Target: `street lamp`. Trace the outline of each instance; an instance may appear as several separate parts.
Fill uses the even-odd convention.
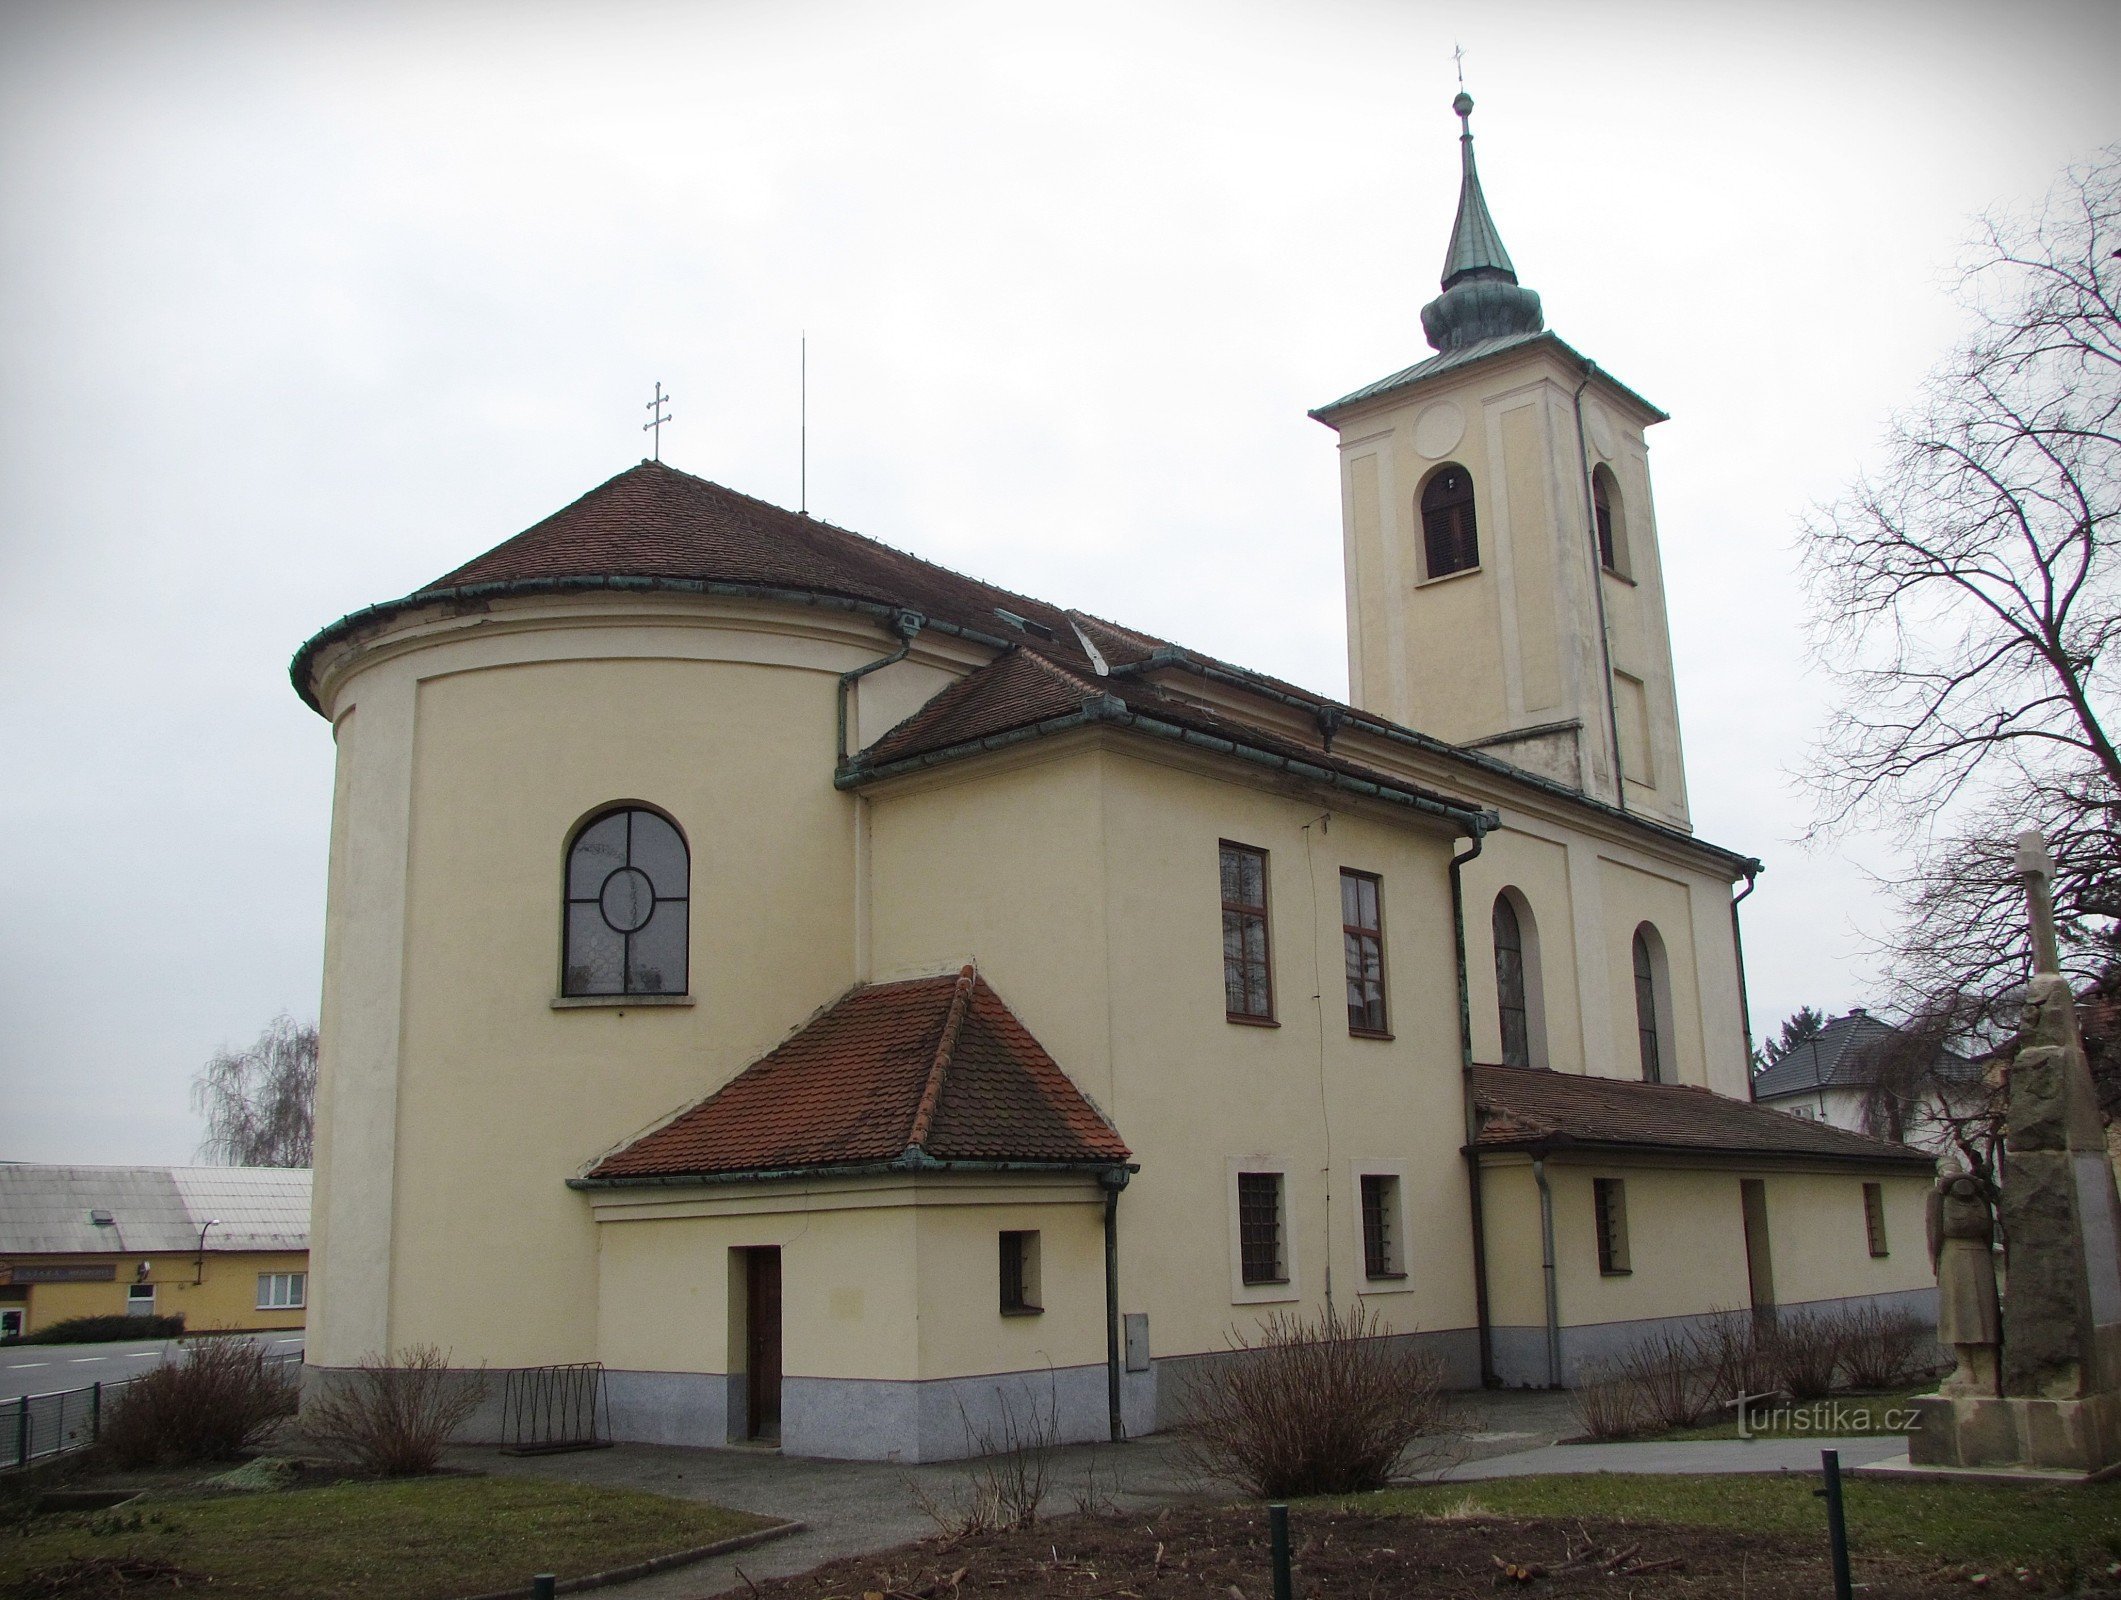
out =
[[[220,1219],[207,1219],[200,1228],[195,1265],[195,1287],[203,1282],[203,1256],[206,1234],[211,1227],[219,1225]]]

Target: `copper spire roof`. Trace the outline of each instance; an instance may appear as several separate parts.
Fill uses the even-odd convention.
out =
[[[1452,105],[1461,122],[1461,194],[1441,280],[1442,295],[1422,308],[1421,320],[1428,342],[1440,352],[1450,352],[1480,341],[1535,334],[1545,327],[1538,294],[1521,286],[1488,207],[1477,171],[1470,128],[1471,97],[1461,90]]]
[[[1126,1143],[970,964],[955,974],[855,988],[714,1094],[601,1159],[578,1184],[737,1177],[882,1167],[912,1170],[1001,1163],[1037,1167],[1114,1167],[1129,1162]]]

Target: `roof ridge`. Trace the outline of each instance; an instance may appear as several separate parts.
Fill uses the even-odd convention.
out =
[[[1017,646],[1018,651],[1045,668],[1064,682],[1089,697],[1102,697],[1107,691],[1056,662],[1049,659],[1040,651],[1024,646]]]
[[[947,1073],[968,1006],[968,1001],[977,978],[976,965],[967,962],[959,972],[921,1099],[917,1107],[908,1139],[908,1149],[924,1149],[930,1135]]]

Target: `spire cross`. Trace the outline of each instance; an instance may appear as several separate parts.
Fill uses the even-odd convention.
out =
[[[1463,73],[1463,66],[1464,52],[1462,46],[1454,43],[1453,59],[1456,67],[1458,86],[1462,91],[1465,85]]]
[[[642,426],[642,431],[653,432],[654,460],[660,462],[660,428],[671,420],[664,408],[672,397],[663,393],[659,379],[655,386],[655,398],[644,407],[653,413],[651,422]]]
[[[2059,973],[2059,954],[2050,886],[2056,869],[2043,836],[2038,830],[2028,830],[2017,835],[2015,859],[2016,873],[2024,887],[2031,927],[2033,966],[2035,973]]]

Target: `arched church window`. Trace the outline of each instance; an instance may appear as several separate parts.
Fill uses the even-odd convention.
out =
[[[1531,1050],[1524,933],[1520,919],[1507,893],[1496,898],[1491,916],[1503,1063],[1512,1066],[1530,1066]]]
[[[643,807],[611,809],[591,819],[575,835],[567,855],[562,991],[568,996],[686,993],[689,926],[689,853],[681,835],[668,819]]]
[[[1614,475],[1607,466],[1600,464],[1592,470],[1592,494],[1599,559],[1605,569],[1624,576],[1628,572],[1624,522],[1621,516],[1621,499]]]
[[[1643,1080],[1654,1083],[1670,1081],[1665,1044],[1669,1037],[1669,986],[1664,973],[1662,944],[1655,931],[1647,922],[1639,926],[1633,937],[1632,956],[1639,1053]]]
[[[1478,567],[1479,561],[1472,478],[1464,467],[1449,462],[1432,473],[1421,494],[1421,511],[1424,540],[1425,577],[1431,579]]]

